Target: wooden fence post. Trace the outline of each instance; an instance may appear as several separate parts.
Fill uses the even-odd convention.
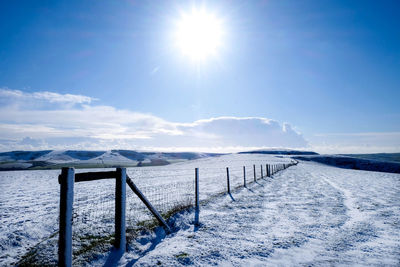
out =
[[[246,173],[245,166],[243,166],[243,173],[244,183],[244,187],[246,187]]]
[[[255,166],[253,163],[253,168],[254,178],[254,182],[256,182],[256,173]]]
[[[199,181],[198,168],[195,168],[195,208],[198,209],[199,209]]]
[[[230,184],[229,173],[229,169],[230,168],[226,167],[227,175],[227,188],[229,195],[231,193],[230,190]]]
[[[126,168],[117,168],[117,172],[118,174],[116,178],[115,199],[115,240],[114,247],[119,250],[126,251],[126,222],[125,218],[126,218],[125,214],[126,210]]]
[[[170,233],[171,231],[170,227],[168,225],[159,213],[152,205],[139,189],[137,187],[133,182],[127,174],[126,181],[128,185],[132,190],[146,206],[149,210],[156,218],[161,225],[163,225],[167,233]]]
[[[72,225],[73,205],[74,187],[74,183],[75,175],[74,168],[62,168],[62,172],[59,179],[60,185],[60,212],[59,229],[58,266],[72,266]]]
[[[263,178],[263,165],[262,164],[260,165],[261,169],[261,178]]]

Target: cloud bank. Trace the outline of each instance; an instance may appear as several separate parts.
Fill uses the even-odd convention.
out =
[[[330,154],[335,153],[341,153],[345,154],[354,153],[400,153],[400,132],[364,132],[362,133],[332,133],[316,134],[309,139],[312,144],[311,149],[312,149],[320,153]]]
[[[3,88],[0,92],[0,151],[23,149],[31,150],[38,149],[112,149],[116,148],[123,149],[194,151],[230,152],[248,149],[255,149],[265,147],[281,147],[300,148],[308,146],[306,140],[288,124],[281,124],[274,120],[258,117],[220,117],[194,121],[189,123],[179,123],[167,121],[151,114],[140,113],[108,106],[92,104],[96,99],[84,95],[62,94],[51,92],[35,92],[31,93]]]

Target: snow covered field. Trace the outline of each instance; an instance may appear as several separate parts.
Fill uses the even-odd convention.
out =
[[[14,171],[0,172],[0,266],[10,265],[16,262],[33,247],[38,243],[48,238],[59,229],[57,224],[59,199],[59,187],[58,180],[59,170],[42,170],[38,171]],[[246,165],[249,179],[253,177],[252,165],[257,164],[256,173],[260,176],[260,164],[287,163],[289,159],[272,157],[267,155],[228,155],[214,158],[206,158],[159,167],[128,168],[127,172],[137,185],[159,210],[167,209],[178,201],[193,200],[194,168],[198,167],[200,172],[201,201],[207,199],[211,196],[226,190],[226,167],[230,167],[232,188],[243,183],[243,173],[242,166]],[[99,181],[75,184],[74,207],[77,215],[73,229],[76,234],[88,234],[109,233],[113,228],[114,190],[114,181],[110,180]],[[138,201],[129,190],[128,192],[127,220],[136,223],[143,217],[148,218],[148,214],[138,214],[136,207]],[[49,257],[49,263],[53,263],[56,258],[56,236],[53,236],[51,245],[46,253]],[[99,171],[105,169],[91,169],[89,170],[76,170],[76,172]]]
[[[226,195],[202,207],[200,215],[201,226],[196,230],[192,224],[194,213],[187,213],[177,216],[175,223],[180,230],[174,234],[161,240],[155,236],[143,237],[131,245],[130,250],[118,263],[123,266],[127,265],[148,266],[161,265],[172,266],[180,265],[265,266],[354,266],[400,266],[400,174],[392,174],[341,169],[308,162],[303,162],[278,174],[272,179],[262,180],[246,189],[241,189],[233,194],[234,201]],[[102,265],[105,260],[100,260],[92,264]]]
[[[233,192],[232,196],[224,195],[213,198],[201,207],[200,218],[201,225],[197,229],[193,227],[194,212],[184,212],[173,217],[175,232],[167,237],[160,228],[156,233],[144,233],[129,244],[129,251],[119,260],[119,265],[153,266],[158,264],[169,265],[232,265],[236,266],[251,265],[376,265],[399,266],[400,259],[400,174],[394,174],[341,169],[310,162],[301,163],[277,174],[273,179],[263,179],[249,185],[248,189],[241,188]],[[33,246],[57,230],[59,187],[57,180],[59,171],[19,171],[0,173],[0,265],[7,266],[15,262]],[[230,167],[233,185],[240,185],[243,180],[242,166],[246,165],[248,180],[252,180],[252,165],[256,164],[258,177],[260,173],[260,164],[289,162],[287,158],[279,158],[268,155],[229,155],[216,158],[203,159],[161,167],[143,168],[129,168],[128,172],[140,189],[151,185],[165,185],[178,182],[192,183],[194,168],[200,167],[200,196],[203,201],[226,189],[226,167]],[[107,260],[108,254],[104,253],[88,264],[102,266]],[[96,185],[97,192],[112,192],[109,181]],[[93,189],[93,183],[79,183],[81,196]]]

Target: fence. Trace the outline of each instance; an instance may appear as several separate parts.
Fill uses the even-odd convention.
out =
[[[94,235],[102,240],[113,240],[114,249],[125,251],[126,242],[126,232],[142,226],[156,217],[158,222],[165,227],[168,233],[169,228],[164,219],[168,217],[178,210],[191,207],[200,208],[201,201],[224,192],[231,194],[232,190],[241,187],[246,187],[251,183],[266,177],[271,177],[276,173],[298,163],[292,161],[287,164],[264,164],[248,166],[218,167],[173,170],[169,169],[162,173],[144,169],[137,170],[137,174],[142,178],[148,176],[148,179],[135,180],[139,185],[138,187],[129,176],[135,177],[135,173],[128,175],[125,168],[119,168],[115,171],[108,172],[82,173],[75,174],[74,168],[63,168],[59,181],[61,188],[60,194],[59,243],[59,266],[72,266],[73,247],[80,252]],[[105,188],[90,190],[89,186],[83,190],[79,188],[79,183],[74,187],[75,183],[98,180],[100,179],[116,179],[105,181]],[[214,186],[208,186],[208,192],[201,191],[203,175],[209,177],[204,185],[211,181]],[[226,178],[225,183],[220,178],[224,174]],[[198,213],[195,224],[199,222]],[[127,183],[130,189],[125,188]],[[160,181],[160,175],[164,179]],[[112,231],[114,235],[109,236]]]

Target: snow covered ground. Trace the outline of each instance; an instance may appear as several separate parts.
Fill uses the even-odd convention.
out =
[[[32,170],[28,171],[8,171],[0,172],[0,266],[8,266],[14,264],[34,246],[56,233],[58,229],[57,218],[58,218],[59,190],[58,177],[60,170]],[[194,170],[197,166],[200,170],[200,185],[203,189],[200,200],[204,200],[226,190],[226,167],[230,167],[232,187],[242,184],[243,180],[242,166],[246,164],[248,177],[252,179],[252,165],[257,163],[256,176],[260,176],[260,165],[286,162],[290,160],[266,155],[226,155],[213,158],[205,158],[159,167],[128,168],[127,172],[137,185],[160,211],[165,211],[177,202],[188,199],[192,201],[194,194]],[[74,205],[74,234],[99,234],[110,233],[113,228],[114,186],[115,182],[111,180],[100,181],[75,184]],[[143,217],[150,218],[135,207],[138,201],[128,189],[127,212],[128,227],[132,226],[130,222],[139,222]],[[50,250],[44,252],[49,258],[46,262],[50,264],[56,260],[56,254],[57,236],[53,236],[50,243],[43,243]],[[88,170],[76,170],[76,172],[95,171],[100,171],[105,169],[92,169]],[[75,251],[79,248],[79,241],[74,241]]]
[[[281,158],[268,155],[228,155],[217,158],[202,159],[161,167],[129,168],[128,172],[140,189],[151,185],[167,185],[173,183],[192,183],[194,168],[200,167],[200,197],[204,202],[200,214],[200,227],[193,226],[194,211],[182,212],[171,219],[175,232],[167,237],[161,228],[154,232],[144,232],[129,244],[129,249],[118,262],[119,266],[188,265],[262,266],[335,265],[369,265],[400,266],[400,174],[395,174],[342,169],[311,162],[302,162],[275,175],[273,179],[263,179],[232,192],[232,196],[227,195],[215,196],[226,189],[226,174],[225,167],[229,166],[233,185],[240,185],[243,181],[242,168],[245,164],[248,181],[252,179],[252,164],[257,164],[257,175],[260,176],[260,164],[289,162],[287,158]],[[14,263],[34,245],[46,238],[57,230],[59,187],[57,180],[59,170],[0,172],[0,266],[8,266]],[[86,266],[101,266],[112,261],[108,253],[100,254]],[[77,200],[88,192],[93,192],[93,183],[77,183]],[[109,180],[96,185],[95,193],[114,192]],[[51,251],[56,252],[56,247]]]
[[[351,265],[368,266],[400,266],[400,174],[393,174],[342,169],[309,162],[302,162],[297,166],[292,167],[278,174],[272,179],[261,180],[257,183],[253,183],[248,189],[240,189],[231,196],[226,195],[216,199],[201,208],[200,219],[201,224],[198,229],[193,226],[193,211],[176,216],[174,224],[178,231],[166,237],[161,233],[141,237],[131,244],[128,251],[117,263],[122,266],[152,266],[159,265],[174,266],[181,265],[264,266],[347,266]],[[105,259],[100,259],[90,265],[103,265]]]

